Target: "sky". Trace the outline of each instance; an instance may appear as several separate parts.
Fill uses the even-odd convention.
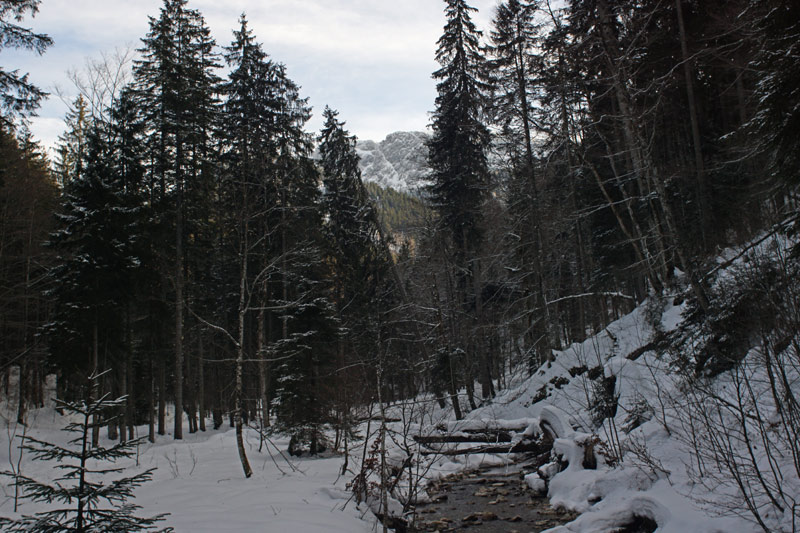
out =
[[[270,56],[286,65],[288,76],[302,87],[301,94],[309,98],[315,113],[307,128],[317,132],[322,124],[321,113],[326,105],[338,110],[348,129],[360,139],[381,140],[392,131],[421,131],[427,127],[436,94],[431,74],[437,67],[433,56],[444,24],[443,1],[432,0],[189,0],[189,7],[201,11],[219,46],[229,44],[241,13],[246,13],[256,37]],[[148,16],[157,17],[163,0],[43,0],[36,18],[26,18],[21,25],[49,35],[56,42],[43,56],[20,50],[5,49],[0,52],[0,63],[5,68],[29,72],[31,81],[52,94],[31,121],[31,132],[47,147],[52,147],[63,130],[63,118],[68,106],[54,93],[59,92],[68,103],[78,95],[66,72],[84,70],[87,60],[98,60],[116,50],[137,49],[149,29]],[[477,26],[487,34],[497,0],[473,0],[469,3],[480,10],[474,17]]]

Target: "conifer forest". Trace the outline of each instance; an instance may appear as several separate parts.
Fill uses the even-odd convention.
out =
[[[405,190],[362,176],[366,151],[341,112],[309,98],[242,13],[225,34],[214,34],[192,0],[163,0],[132,49],[72,76],[77,90],[53,147],[36,139],[28,126],[50,91],[0,61],[0,386],[2,495],[0,527],[23,531],[285,531],[294,521],[239,524],[232,515],[210,529],[182,524],[179,505],[124,504],[149,490],[191,476],[178,458],[191,456],[198,471],[205,465],[192,451],[213,434],[231,437],[216,452],[234,460],[225,477],[273,486],[296,471],[333,460],[327,491],[339,491],[321,516],[337,505],[366,531],[613,531],[800,531],[800,2],[784,0],[496,0],[482,19],[470,0],[438,0],[440,38],[429,44],[435,95],[417,151],[404,159],[409,179],[384,149]],[[447,482],[455,510],[456,473],[495,463],[475,462],[479,454],[520,466],[520,482],[559,518],[534,524],[519,508],[503,514],[504,493],[448,519],[435,514],[435,488]],[[25,51],[32,65],[60,43],[36,29],[36,16],[50,0],[0,0],[0,50]],[[76,481],[72,493],[24,461],[56,462],[78,460],[60,479]],[[44,413],[78,437],[68,445],[58,430],[30,436]],[[101,478],[124,470],[125,478],[101,487],[84,480],[88,460]],[[323,526],[295,525],[300,531],[355,531],[351,522]],[[143,450],[162,450],[159,468],[138,459]],[[76,511],[52,512],[55,501]]]

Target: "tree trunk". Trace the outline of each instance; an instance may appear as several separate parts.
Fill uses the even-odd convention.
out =
[[[704,163],[701,141],[699,123],[696,106],[692,69],[688,49],[682,6],[682,0],[675,0],[682,56],[683,68],[685,80],[693,143],[697,184],[698,204],[700,228],[704,249],[706,245],[706,236],[705,227],[708,214],[706,204],[707,192]]]
[[[708,301],[704,289],[700,284],[693,267],[687,260],[682,241],[678,233],[664,183],[655,173],[655,169],[645,152],[645,146],[637,133],[631,104],[622,79],[620,69],[616,64],[615,58],[608,57],[608,61],[612,68],[612,78],[615,93],[622,117],[623,130],[626,143],[633,162],[635,176],[643,178],[655,187],[657,199],[661,208],[666,226],[674,241],[675,250],[682,268],[687,274],[691,286],[700,306],[704,310],[708,310]],[[610,28],[608,7],[605,0],[599,0],[598,7],[602,23],[601,28],[606,45],[606,49],[613,49],[616,42]]]
[[[160,357],[158,364],[158,390],[159,394],[158,399],[158,435],[166,435],[166,363],[163,357]]]
[[[99,401],[100,395],[99,359],[98,319],[96,315],[93,325],[92,342],[92,374],[93,378],[91,386],[91,401]],[[100,425],[99,414],[93,414],[91,443],[92,447],[97,447],[99,443]]]
[[[125,440],[134,440],[134,408],[135,404],[134,385],[135,375],[134,377],[133,357],[134,359],[133,349],[132,312],[130,304],[126,313],[126,352],[125,369],[124,373],[125,377],[124,384],[124,393],[127,397],[124,409],[125,409],[124,424],[121,431],[127,433]]]
[[[249,230],[247,208],[247,186],[245,183],[242,210],[242,233],[240,245],[240,272],[238,324],[237,355],[235,373],[235,395],[234,416],[236,432],[237,447],[245,478],[251,477],[252,473],[243,443],[243,404],[242,400],[243,394],[243,378],[242,374],[244,358],[245,342],[245,330],[247,306],[248,246],[248,234]]]
[[[456,378],[453,359],[452,352],[448,352],[449,374],[450,374],[449,385],[450,395],[456,420],[463,420],[463,415],[458,398],[457,391]]]
[[[154,443],[156,434],[155,427],[155,367],[151,359],[149,367],[150,367],[149,382],[150,384],[148,398],[148,438],[149,442]]]
[[[182,184],[179,182],[176,209],[176,247],[175,270],[175,364],[174,391],[175,408],[174,427],[174,439],[178,440],[183,438],[183,368],[184,359],[183,346],[183,328],[184,322],[183,317],[184,295],[183,240],[183,208],[182,203],[183,197]]]
[[[484,342],[484,333],[482,329],[484,325],[483,320],[482,277],[480,260],[476,258],[472,260],[473,283],[473,287],[475,302],[475,333],[473,345],[476,352],[479,366],[479,377],[481,385],[481,392],[482,398],[486,399],[493,396],[493,387],[489,356],[487,348]]]
[[[26,408],[26,400],[25,400],[27,393],[26,386],[27,374],[28,374],[25,362],[21,361],[19,365],[19,374],[17,388],[18,395],[17,414],[17,424],[25,424]]]
[[[206,428],[205,420],[206,416],[205,395],[205,378],[204,376],[205,356],[202,338],[202,334],[198,334],[198,406],[199,430],[205,432]]]
[[[266,313],[262,308],[258,314],[258,344],[257,348],[259,356],[259,383],[261,403],[261,415],[262,427],[270,427],[269,390],[269,382],[267,352],[266,325]],[[266,303],[266,297],[263,302]]]
[[[190,434],[197,432],[196,388],[195,383],[195,366],[193,363],[193,358],[191,352],[185,358],[186,381],[185,386],[185,411],[187,415],[188,430]]]

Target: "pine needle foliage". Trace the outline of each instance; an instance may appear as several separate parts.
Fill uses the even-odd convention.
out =
[[[28,50],[40,55],[54,42],[48,35],[35,33],[30,29],[17,24],[27,15],[33,16],[37,13],[40,0],[0,0],[0,51],[4,48],[12,48]],[[20,74],[18,70],[6,70],[0,66],[0,122],[5,126],[11,125],[14,118],[30,116],[39,107],[41,100],[48,95],[30,82],[28,74]]]
[[[108,447],[101,446],[91,447],[91,432],[97,424],[109,422],[108,414],[122,411],[127,398],[109,399],[107,394],[98,400],[71,402],[56,401],[60,408],[77,420],[66,425],[63,430],[74,436],[63,446],[28,436],[24,437],[21,449],[31,454],[33,460],[53,463],[53,469],[61,474],[51,481],[47,482],[20,475],[13,477],[24,499],[49,505],[51,509],[14,520],[0,518],[0,529],[7,533],[53,533],[60,532],[101,533],[150,531],[171,532],[172,528],[158,529],[157,524],[167,516],[163,513],[146,519],[133,514],[141,507],[129,502],[135,489],[152,478],[153,468],[132,476],[126,476],[107,481],[106,477],[121,474],[125,469],[113,466],[116,461],[133,456],[142,439],[131,440]]]
[[[432,136],[428,144],[432,183],[428,190],[435,208],[439,211],[442,225],[451,232],[459,257],[458,262],[463,264],[481,239],[479,224],[481,207],[488,194],[489,176],[486,152],[490,139],[489,131],[484,122],[485,111],[489,90],[487,64],[480,41],[482,35],[471,19],[471,13],[477,10],[462,0],[446,0],[446,24],[436,52],[436,59],[441,68],[432,74],[437,83],[436,109],[432,115]]]

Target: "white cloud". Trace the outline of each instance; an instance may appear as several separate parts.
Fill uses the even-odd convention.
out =
[[[55,154],[50,148],[55,145],[64,128],[64,124],[62,118],[48,117],[31,117],[30,122],[31,131],[35,133],[36,139],[41,142],[42,146],[48,150],[48,156],[54,158]]]
[[[433,56],[444,21],[443,2],[435,0],[265,0],[190,0],[189,6],[202,12],[219,45],[228,45],[241,13],[246,12],[252,29],[272,57],[286,64],[290,76],[303,87],[303,94],[309,96],[317,116],[308,127],[319,129],[318,115],[326,104],[338,109],[351,130],[361,138],[378,140],[390,132],[403,129],[423,130],[428,122],[427,112],[432,109],[435,93],[430,74],[436,67]],[[66,89],[72,89],[65,73],[69,69],[81,68],[87,56],[98,57],[101,52],[128,45],[137,47],[148,30],[148,15],[157,17],[162,0],[43,0],[37,17],[24,23],[53,37],[56,43],[42,58],[12,50],[5,50],[0,61],[5,65],[31,72],[31,80],[43,87],[51,88],[56,84]],[[66,108],[59,101],[45,105],[33,126],[34,133],[48,144],[54,139],[54,121],[62,118]],[[486,31],[497,0],[473,0],[472,4],[482,10],[475,20]]]

